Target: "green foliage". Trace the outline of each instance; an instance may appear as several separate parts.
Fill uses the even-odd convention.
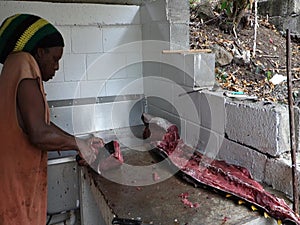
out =
[[[229,77],[228,73],[222,69],[218,69],[214,72],[216,72],[215,77],[219,79],[224,83],[226,82],[228,77]]]
[[[271,79],[273,75],[272,71],[268,70],[267,69],[266,74],[267,80],[270,80]]]
[[[220,2],[221,6],[220,4],[220,9],[223,11],[224,10],[227,16],[230,17],[232,16],[233,10],[233,1],[227,0],[223,0]]]

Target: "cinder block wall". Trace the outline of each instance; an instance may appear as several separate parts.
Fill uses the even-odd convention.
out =
[[[128,6],[124,5],[87,4],[61,3],[30,2],[18,1],[0,1],[0,21],[2,22],[6,17],[16,13],[30,13],[39,15],[55,24],[57,28],[61,31],[64,37],[66,45],[63,57],[60,63],[60,69],[53,80],[45,83],[45,87],[48,100],[55,100],[81,98],[118,95],[122,89],[135,80],[142,77],[141,52],[141,48],[130,46],[123,46],[130,42],[141,41],[142,35],[139,6],[132,5]],[[125,94],[139,94],[143,93],[143,87],[139,86],[134,88],[128,88]]]

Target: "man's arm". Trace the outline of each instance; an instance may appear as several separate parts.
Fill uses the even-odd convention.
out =
[[[92,155],[94,155],[93,151],[86,142],[86,141],[75,137],[62,130],[58,127],[52,123],[50,125],[45,122],[45,113],[44,100],[41,91],[40,92],[38,81],[33,79],[23,79],[19,85],[17,95],[17,100],[20,113],[24,126],[23,130],[28,136],[31,143],[36,146],[43,150],[49,151],[74,150],[80,150],[81,154],[87,159]]]

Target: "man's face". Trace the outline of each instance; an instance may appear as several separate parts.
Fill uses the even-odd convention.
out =
[[[40,68],[43,82],[44,81],[47,81],[51,79],[55,76],[55,72],[59,69],[59,60],[61,59],[63,52],[63,47],[51,47],[49,48],[38,48],[37,52],[37,56],[36,58]]]

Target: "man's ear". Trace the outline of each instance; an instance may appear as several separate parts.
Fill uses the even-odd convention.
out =
[[[42,58],[45,53],[44,49],[42,48],[37,48],[36,54],[37,58]]]

